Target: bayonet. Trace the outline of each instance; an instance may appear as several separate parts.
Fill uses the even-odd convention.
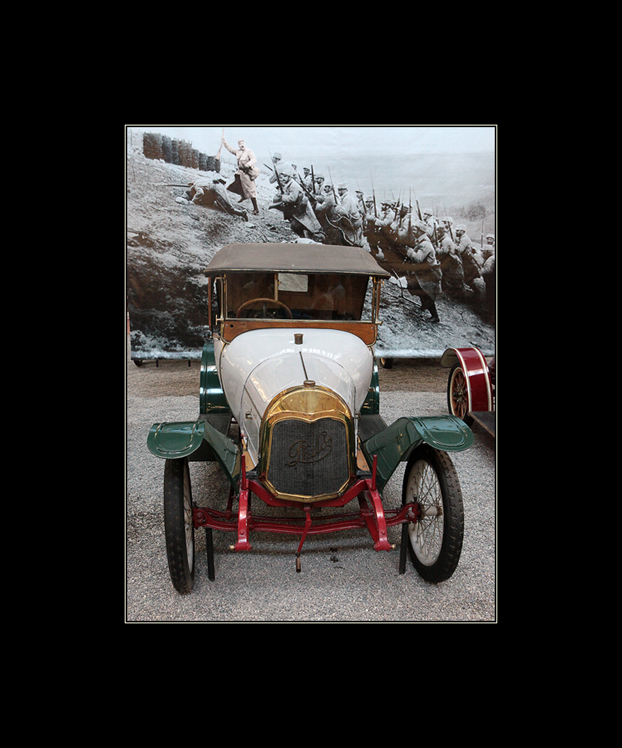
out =
[[[377,205],[376,201],[375,190],[373,184],[373,178],[370,171],[370,179],[372,188],[372,192],[374,204],[374,213],[376,219],[377,217]]]

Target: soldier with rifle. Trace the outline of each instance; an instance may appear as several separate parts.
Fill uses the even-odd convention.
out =
[[[439,245],[436,251],[437,258],[440,262],[442,274],[442,291],[453,298],[461,299],[464,295],[465,288],[464,279],[464,272],[461,258],[451,233],[451,225],[444,222],[438,226],[437,234],[439,238]]]
[[[157,183],[157,186],[170,186],[186,188],[187,200],[196,205],[201,205],[220,210],[229,214],[239,216],[248,221],[247,211],[242,208],[238,208],[233,205],[230,200],[226,190],[223,186],[226,182],[222,177],[208,177],[200,178],[191,183]],[[182,202],[186,200],[185,198],[178,198],[176,202]]]
[[[438,224],[437,220],[435,218],[431,209],[423,209],[423,221],[426,225],[425,231],[435,246],[438,246],[437,228]]]
[[[302,238],[311,238],[317,241],[323,241],[324,237],[321,226],[317,219],[301,185],[295,181],[293,169],[281,166],[277,171],[276,167],[274,173],[279,190],[269,208],[283,211],[284,218],[289,220],[292,230]]]
[[[396,220],[398,210],[397,204],[388,200],[386,200],[381,203],[381,216],[375,220],[375,230],[377,237],[377,244],[385,262],[389,266],[399,265],[403,261],[405,254],[404,241],[400,241],[399,230],[399,220]]]
[[[485,284],[482,278],[481,271],[483,264],[483,259],[481,255],[466,232],[466,224],[460,224],[456,226],[457,248],[457,252],[461,258],[464,271],[464,278],[465,286],[475,294],[475,298],[483,297],[485,290]]]
[[[449,216],[445,216],[445,217],[441,219],[441,222],[445,228],[445,230],[449,233],[452,243],[456,241],[453,229],[453,218]]]
[[[303,167],[304,177],[303,175],[301,183],[303,187],[304,186],[306,191],[313,194],[314,190],[313,178],[312,176],[311,169],[307,167]]]
[[[362,242],[362,223],[359,211],[357,199],[351,196],[345,183],[341,183],[338,188],[339,196],[339,205],[337,209],[338,221],[338,227],[341,229],[348,244],[355,246],[361,246]]]
[[[186,193],[194,205],[204,205],[208,207],[219,209],[231,215],[241,216],[247,222],[248,220],[247,210],[239,208],[231,204],[227,192],[223,186],[226,181],[220,177],[215,178],[209,177],[197,179]]]
[[[325,181],[325,175],[321,174],[316,174],[314,178],[315,187],[314,194],[321,194],[323,190],[323,186]]]
[[[336,197],[333,187],[330,183],[323,183],[323,188],[315,196],[315,212],[318,219],[327,238],[329,244],[339,245],[344,243],[342,231],[338,228],[337,224],[339,217],[337,212]],[[317,179],[325,180],[323,176],[319,175]]]
[[[363,218],[363,233],[367,241],[373,256],[377,256],[380,251],[378,243],[379,233],[377,230],[374,197],[370,196],[365,199],[365,210]]]
[[[407,271],[407,287],[410,293],[420,297],[422,309],[429,311],[431,315],[430,322],[436,323],[440,322],[435,302],[440,292],[441,270],[436,256],[434,248],[424,228],[418,223],[412,226],[416,238],[414,246],[407,250],[406,263],[404,267]]]

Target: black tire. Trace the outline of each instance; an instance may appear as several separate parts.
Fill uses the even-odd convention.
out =
[[[394,359],[392,358],[380,358],[380,362],[382,367],[386,369],[392,369],[394,364]]]
[[[403,483],[402,504],[417,500],[424,514],[417,522],[408,525],[407,546],[412,563],[422,578],[429,582],[438,583],[449,579],[456,569],[462,550],[464,527],[464,514],[462,497],[458,477],[452,462],[447,454],[426,445],[415,450],[408,461]]]
[[[192,590],[194,578],[194,528],[192,520],[192,501],[190,479],[187,457],[179,459],[167,459],[165,464],[164,481],[164,517],[167,555],[170,575],[174,587],[181,594],[187,594]]]

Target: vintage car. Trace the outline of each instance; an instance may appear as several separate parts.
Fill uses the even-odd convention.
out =
[[[190,593],[194,578],[194,531],[205,527],[209,580],[214,579],[213,530],[233,532],[235,551],[250,551],[252,533],[269,532],[300,536],[295,552],[297,572],[302,568],[300,556],[306,536],[361,528],[369,530],[375,551],[391,551],[387,528],[402,525],[399,572],[404,574],[407,551],[423,579],[442,583],[454,573],[461,553],[463,534],[463,504],[457,474],[447,452],[463,450],[473,444],[472,432],[460,418],[449,415],[434,417],[403,416],[388,427],[380,414],[378,372],[374,356],[382,281],[389,276],[368,253],[359,247],[270,243],[228,245],[218,251],[206,269],[211,335],[203,349],[200,377],[200,413],[194,422],[154,423],[147,438],[150,453],[164,459],[164,518],[168,564],[173,585],[179,593]],[[216,460],[231,486],[226,511],[212,507],[193,504],[188,462]],[[406,461],[401,508],[383,508],[382,492],[401,461]],[[287,516],[263,516],[250,506],[253,495],[271,507],[288,507]],[[356,498],[359,510],[338,511]]]
[[[450,369],[447,385],[447,400],[449,413],[461,419],[470,426],[475,421],[485,428],[492,436],[496,436],[495,402],[496,366],[496,359],[487,362],[481,351],[475,347],[447,348],[441,359],[441,365]]]

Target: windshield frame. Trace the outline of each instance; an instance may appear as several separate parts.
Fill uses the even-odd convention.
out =
[[[354,302],[349,300],[351,311],[353,302],[361,309],[357,319],[351,313],[343,314],[339,309],[328,315],[329,310],[320,308],[316,316],[292,316],[282,313],[283,298],[290,302],[295,291],[282,291],[279,299],[279,272],[270,271],[262,274],[225,272],[212,277],[209,288],[210,330],[229,342],[245,331],[269,327],[294,328],[316,328],[343,329],[360,337],[369,345],[373,345],[377,337],[377,326],[383,323],[378,319],[382,278],[376,276],[359,274],[341,275],[341,279],[348,286],[348,278],[354,279],[350,285],[359,285],[360,298]],[[248,284],[257,279],[248,278],[253,275],[271,276],[272,288],[264,286],[266,295],[257,298],[274,300],[272,304],[257,304],[257,311],[268,309],[267,316],[236,316],[238,309],[245,301],[238,303],[239,298],[230,298],[234,289],[239,290],[242,281]],[[306,276],[308,280],[306,299],[311,298],[315,289],[324,281],[327,287],[332,273],[291,272],[287,271],[288,276]],[[371,303],[365,304],[371,278]]]

